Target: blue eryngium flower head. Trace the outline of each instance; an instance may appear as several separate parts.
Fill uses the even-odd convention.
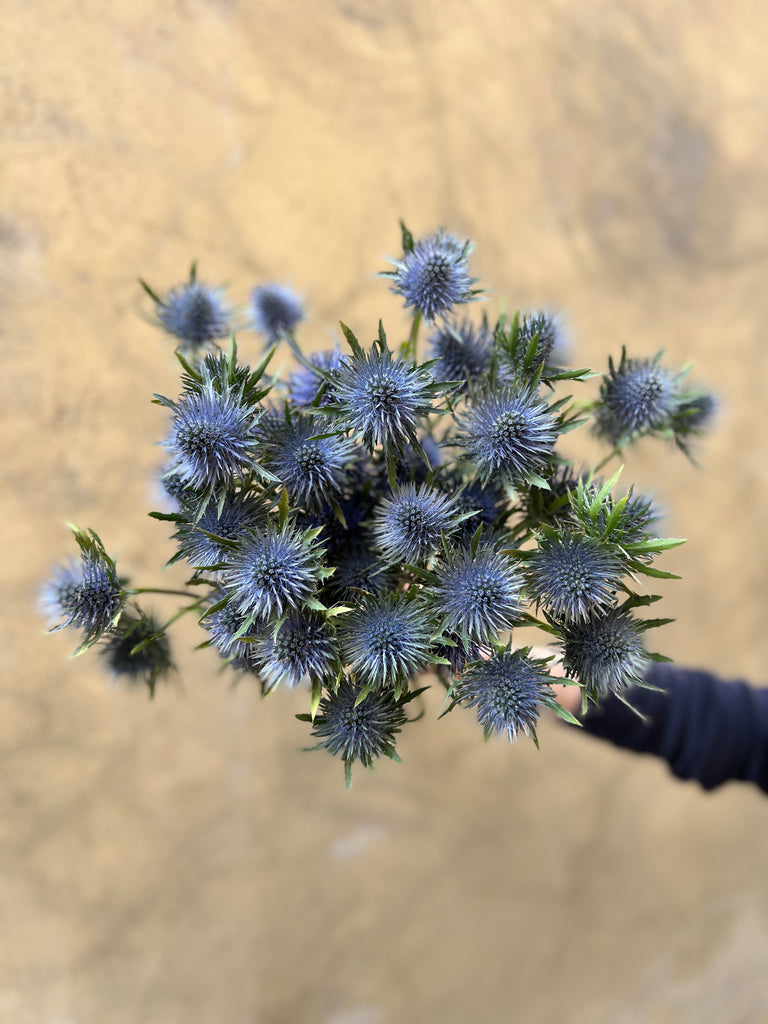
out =
[[[442,534],[448,536],[459,526],[460,518],[453,498],[427,485],[406,484],[394,491],[391,497],[382,501],[376,511],[373,523],[374,536],[385,558],[392,562],[418,563],[427,559],[438,548]]]
[[[689,454],[690,439],[704,434],[710,429],[717,410],[717,401],[714,395],[706,393],[693,393],[682,394],[672,417],[672,428],[676,444],[684,453]]]
[[[469,383],[482,377],[489,371],[492,355],[492,335],[486,322],[476,325],[466,318],[460,323],[445,323],[431,335],[429,340],[431,345],[431,357],[437,360],[433,367],[432,371],[437,379],[445,381],[462,381],[459,391],[465,391]]]
[[[324,417],[314,417],[295,413],[280,420],[272,420],[265,432],[266,452],[265,457],[271,469],[285,487],[294,505],[310,509],[319,509],[339,493],[347,481],[356,450],[355,442],[339,434],[332,434],[333,424]]]
[[[269,344],[279,341],[282,336],[292,333],[299,322],[304,319],[303,305],[296,294],[287,286],[273,283],[254,288],[251,297],[251,323],[253,328],[264,336]]]
[[[376,756],[384,755],[399,762],[395,747],[395,737],[407,721],[404,705],[416,694],[404,694],[398,697],[390,689],[368,693],[361,701],[363,687],[344,677],[335,691],[331,690],[321,699],[312,729],[312,735],[321,741],[315,749],[324,748],[344,761],[347,788],[350,784],[352,764],[357,761],[370,769]],[[310,716],[301,715],[302,720],[310,720]]]
[[[252,468],[254,448],[258,442],[256,432],[258,413],[242,400],[236,388],[220,392],[209,381],[201,390],[184,393],[173,406],[173,416],[170,433],[165,445],[174,458],[174,470],[184,482],[197,489],[204,490],[231,483],[244,475]]]
[[[100,649],[110,672],[116,678],[125,680],[130,684],[145,683],[153,696],[157,682],[174,669],[168,637],[159,621],[152,614],[141,611],[138,615],[123,610],[115,629]]]
[[[495,731],[506,733],[512,742],[520,731],[536,739],[536,726],[541,705],[549,706],[554,701],[545,662],[528,657],[526,652],[518,650],[498,652],[488,660],[475,661],[468,666],[462,678],[451,691],[454,706],[459,703],[467,707],[476,709],[478,721],[483,727],[486,737]]]
[[[186,559],[194,567],[198,569],[218,567],[227,560],[228,554],[247,530],[253,530],[266,524],[267,514],[264,505],[250,493],[229,491],[221,499],[215,496],[208,501],[201,516],[194,500],[182,498],[182,517],[179,521],[175,537],[178,549],[178,556]]]
[[[473,247],[469,241],[461,241],[451,234],[441,230],[407,249],[401,260],[391,260],[396,270],[384,273],[393,280],[391,290],[404,298],[406,307],[413,307],[424,314],[428,322],[450,313],[455,305],[472,301],[476,298],[478,293],[472,287],[477,280],[469,275],[467,261]]]
[[[519,324],[517,352],[518,359],[522,360],[534,336],[537,336],[536,351],[533,363],[536,367],[542,363],[548,364],[553,352],[561,341],[561,328],[557,317],[542,311],[538,311],[523,315]]]
[[[521,386],[507,386],[495,391],[487,391],[474,396],[458,418],[457,443],[464,445],[468,458],[474,461],[478,476],[483,483],[493,478],[509,486],[515,486],[542,474],[551,456],[557,433],[553,417],[546,403],[537,396],[534,390]]]
[[[293,688],[306,676],[312,682],[327,678],[334,673],[337,662],[337,652],[332,627],[321,614],[314,612],[292,611],[275,630],[270,630],[262,641],[257,644],[255,653],[260,675],[268,692],[281,683]]]
[[[679,393],[678,378],[660,365],[660,354],[653,359],[630,359],[623,350],[618,368],[609,359],[609,373],[603,377],[594,428],[596,434],[618,447],[622,447],[634,438],[654,432],[669,430],[678,404]]]
[[[334,411],[340,418],[342,423],[371,451],[375,445],[381,444],[386,448],[400,449],[408,441],[416,441],[417,430],[423,418],[431,412],[433,397],[438,389],[429,371],[396,357],[387,348],[375,347],[367,353],[359,348],[334,371],[331,386],[335,399]]]
[[[164,298],[155,297],[157,319],[167,332],[179,339],[181,350],[197,350],[229,335],[231,328],[232,310],[224,299],[224,289],[197,282],[194,267],[189,282],[172,288]]]
[[[482,544],[473,552],[471,547],[450,551],[434,571],[438,579],[431,591],[431,603],[439,619],[442,632],[459,635],[467,644],[487,644],[497,640],[499,632],[511,629],[520,611],[519,595],[524,582],[517,563],[488,544]]]
[[[367,687],[376,688],[393,686],[399,693],[409,677],[421,669],[429,657],[431,629],[429,619],[422,603],[396,592],[366,600],[362,605],[343,617],[339,625],[340,643],[345,663],[349,666],[355,679]]]
[[[257,620],[249,624],[249,616],[238,609],[234,601],[230,600],[205,616],[200,622],[209,635],[209,644],[235,669],[246,672],[254,672],[256,667],[255,656],[256,645],[252,640],[252,636],[261,623]],[[228,592],[218,589],[211,594],[209,607],[218,605],[228,597]]]
[[[233,602],[238,610],[255,619],[267,619],[281,615],[287,610],[299,607],[313,596],[319,584],[329,573],[322,568],[323,549],[317,540],[317,530],[301,531],[288,522],[278,527],[269,523],[264,530],[246,532],[229,558],[228,566],[222,573],[223,586],[231,593]]]
[[[613,692],[619,693],[630,685],[642,682],[648,662],[641,636],[643,624],[633,619],[627,611],[616,608],[603,615],[595,614],[584,621],[574,622],[564,627],[562,632],[563,668],[567,676],[577,679],[585,688],[587,695],[595,699]]]
[[[75,537],[81,549],[80,564],[71,562],[54,570],[52,577],[43,587],[41,595],[41,609],[49,618],[53,632],[69,625],[83,632],[83,641],[79,650],[85,650],[115,626],[126,600],[126,593],[118,577],[114,561],[105,552],[99,539],[76,529]]]
[[[545,607],[554,619],[565,622],[584,620],[594,613],[607,609],[613,604],[624,572],[623,562],[614,549],[589,536],[569,533],[564,534],[546,533],[525,566],[529,595]]]

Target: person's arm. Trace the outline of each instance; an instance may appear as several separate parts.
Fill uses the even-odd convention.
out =
[[[646,718],[645,722],[613,694],[602,699],[599,707],[592,707],[581,720],[584,731],[627,749],[665,758],[676,777],[698,781],[707,791],[731,780],[751,781],[768,793],[768,689],[753,688],[743,682],[724,682],[708,672],[686,669],[666,663],[652,663],[646,677],[648,682],[664,692],[635,687],[627,690],[625,696]],[[558,697],[567,708],[579,694],[575,687],[558,687]]]

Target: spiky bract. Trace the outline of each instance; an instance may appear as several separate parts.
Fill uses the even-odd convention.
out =
[[[310,354],[308,360],[309,365],[304,366],[290,374],[288,385],[288,391],[291,402],[300,407],[306,407],[311,405],[316,401],[319,391],[325,382],[325,386],[320,401],[321,406],[334,401],[333,389],[329,387],[326,375],[340,366],[343,358],[339,348],[335,348]]]
[[[428,321],[450,313],[455,305],[471,301],[477,296],[472,287],[477,281],[469,275],[467,263],[473,245],[468,241],[462,242],[454,236],[444,231],[440,231],[418,242],[399,260],[392,260],[395,270],[384,275],[392,278],[391,290],[404,298],[406,307],[413,307],[422,312]]]
[[[479,546],[475,552],[470,549],[452,550],[434,571],[440,582],[435,584],[431,594],[435,611],[444,632],[457,634],[468,643],[487,644],[497,639],[500,632],[510,630],[521,610],[519,598],[523,579],[516,562],[487,544]]]
[[[274,283],[256,287],[251,293],[251,324],[254,329],[265,336],[270,344],[279,340],[283,335],[292,333],[298,323],[304,319],[304,310],[300,300],[290,287]]]
[[[354,458],[356,449],[354,442],[340,434],[319,435],[327,434],[332,428],[331,422],[322,417],[312,417],[296,414],[271,423],[267,433],[267,463],[285,487],[294,504],[309,509],[320,508],[341,491],[349,476],[349,468]]]
[[[382,501],[375,514],[373,525],[374,536],[385,557],[391,562],[417,563],[425,560],[436,550],[442,535],[449,535],[460,522],[453,499],[434,488],[424,485],[407,484],[393,492],[391,498]]]
[[[537,365],[550,362],[550,358],[558,343],[560,332],[560,328],[557,318],[550,314],[540,311],[524,315],[521,319],[519,325],[517,353],[520,360],[525,355],[535,335],[536,337],[536,348],[533,363]]]
[[[437,359],[432,371],[437,379],[445,381],[461,381],[460,391],[465,391],[472,383],[485,375],[490,367],[492,355],[492,335],[486,323],[476,325],[466,318],[460,324],[445,323],[430,336],[431,352],[432,358]]]
[[[530,596],[542,604],[555,619],[566,622],[584,620],[594,612],[603,610],[613,604],[624,570],[622,562],[614,550],[592,537],[572,533],[561,534],[549,533],[540,540],[538,547],[525,566]]]
[[[214,287],[199,282],[193,277],[189,282],[172,288],[165,298],[156,302],[156,310],[159,322],[166,331],[180,340],[182,350],[200,348],[229,335],[231,327],[232,311],[224,300],[224,288]]]
[[[183,518],[178,522],[176,537],[179,552],[195,569],[221,567],[234,545],[245,532],[266,525],[267,513],[265,506],[250,493],[229,491],[222,499],[215,497],[209,501],[200,517],[195,521],[195,507],[189,500],[182,499]]]
[[[492,476],[510,485],[521,484],[531,477],[542,474],[551,455],[557,432],[553,417],[547,405],[530,388],[510,386],[494,391],[487,391],[474,397],[459,417],[459,431],[456,440],[464,444],[468,458],[474,461],[477,473],[482,482],[487,482]]]
[[[233,602],[240,611],[255,618],[266,619],[282,614],[286,609],[295,608],[313,596],[320,582],[327,574],[322,567],[323,548],[319,545],[313,531],[302,531],[287,523],[280,527],[269,524],[265,530],[247,532],[230,556],[228,566],[222,575],[224,586],[231,593]]]
[[[170,672],[173,668],[169,639],[162,626],[151,613],[142,612],[138,615],[123,610],[114,632],[110,634],[100,651],[112,675],[133,684],[140,682],[145,683],[153,694],[156,683]]]
[[[281,683],[293,688],[306,676],[312,681],[324,679],[333,674],[337,664],[337,652],[332,628],[326,619],[318,613],[293,611],[287,616],[276,631],[270,630],[258,644],[255,653],[260,675],[268,691]]]
[[[209,489],[232,482],[247,473],[252,466],[254,449],[257,443],[256,426],[258,417],[253,408],[243,402],[235,388],[220,392],[210,382],[199,391],[186,392],[175,405],[170,434],[165,446],[174,456],[174,470],[183,481],[200,490]]]
[[[483,726],[486,736],[495,731],[506,733],[512,742],[520,731],[536,739],[536,726],[541,706],[549,704],[553,698],[544,662],[530,658],[522,651],[502,651],[488,659],[472,662],[452,691],[454,702],[476,710],[478,722]]]
[[[377,444],[398,450],[408,441],[415,441],[417,430],[423,418],[431,412],[435,388],[432,376],[429,371],[396,357],[387,349],[374,348],[368,352],[360,351],[346,358],[344,363],[335,370],[331,384],[335,399],[334,411],[338,413],[341,419],[370,451]]]
[[[642,626],[626,611],[616,609],[602,615],[594,615],[586,620],[569,624],[563,629],[563,668],[567,676],[577,679],[585,688],[588,694],[594,698],[613,692],[620,692],[628,686],[642,681],[648,662],[642,640]]]
[[[79,564],[71,562],[54,570],[51,580],[44,585],[41,596],[41,608],[50,618],[52,629],[56,630],[69,626],[82,630],[85,646],[89,646],[114,626],[124,605],[126,596],[117,575],[114,563],[94,547],[88,552],[82,554]]]
[[[216,648],[220,655],[238,669],[245,671],[255,670],[255,643],[250,640],[260,624],[258,619],[248,625],[249,616],[240,610],[234,602],[230,600],[214,611],[206,614],[202,620],[202,625],[208,633],[210,645]],[[224,591],[219,590],[213,592],[210,599],[212,603],[218,604],[229,595]]]
[[[677,407],[679,391],[677,378],[660,365],[660,355],[651,360],[627,358],[624,352],[618,368],[611,361],[609,373],[603,377],[595,422],[595,433],[621,448],[632,439],[653,432],[670,428],[673,415]]]
[[[363,688],[344,677],[336,691],[329,691],[321,700],[312,728],[312,735],[321,741],[319,746],[344,760],[348,786],[350,781],[351,766],[356,760],[370,769],[375,758],[383,754],[396,760],[395,737],[407,721],[404,706],[410,695],[405,695],[399,698],[390,690],[371,692],[357,704]]]
[[[355,678],[368,687],[394,686],[398,689],[411,676],[422,668],[428,661],[431,630],[429,620],[422,605],[402,594],[395,592],[376,598],[371,598],[342,618],[339,625],[339,633],[344,662],[350,667]]]

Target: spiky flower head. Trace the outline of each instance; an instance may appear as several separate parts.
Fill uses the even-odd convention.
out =
[[[672,419],[672,427],[676,444],[684,453],[689,454],[689,444],[691,438],[701,436],[710,429],[717,410],[717,399],[711,393],[686,393],[681,398],[674,412]]]
[[[229,335],[231,329],[232,309],[225,301],[223,288],[197,282],[196,269],[193,265],[189,282],[171,288],[164,299],[157,295],[145,284],[144,288],[154,300],[157,318],[165,331],[179,339],[181,351],[202,349]]]
[[[523,578],[515,561],[487,544],[481,544],[474,550],[466,548],[450,551],[434,570],[437,580],[430,594],[435,613],[439,618],[442,631],[457,634],[468,643],[488,644],[497,640],[500,632],[510,630],[521,610],[519,599]]]
[[[493,477],[507,485],[518,485],[533,477],[541,476],[550,458],[557,435],[555,423],[547,404],[536,395],[535,391],[523,386],[507,386],[495,391],[486,391],[474,397],[459,416],[456,442],[464,445],[468,458],[473,460],[480,480],[484,483]]]
[[[124,679],[130,684],[145,683],[153,696],[157,682],[174,669],[168,637],[159,621],[152,614],[142,611],[137,615],[124,610],[113,633],[109,634],[100,651],[111,674],[118,679]]]
[[[545,607],[556,620],[567,622],[584,620],[594,612],[606,609],[613,604],[625,569],[615,550],[592,537],[580,534],[547,532],[540,540],[538,547],[526,564],[526,575],[530,596]]]
[[[396,585],[396,577],[392,570],[372,551],[370,546],[360,542],[354,542],[343,548],[337,548],[333,561],[336,570],[327,582],[327,593],[336,600],[343,603],[358,600],[362,594],[382,594]]]
[[[551,706],[554,699],[544,661],[530,658],[524,650],[498,652],[487,660],[472,662],[452,691],[453,703],[476,709],[477,717],[487,737],[495,731],[507,734],[510,741],[514,741],[520,731],[536,739],[536,726],[541,706]]]
[[[395,747],[395,737],[408,720],[403,706],[416,694],[403,694],[398,698],[391,689],[368,693],[361,701],[362,686],[344,677],[335,691],[331,690],[322,698],[312,728],[312,735],[321,741],[315,749],[323,748],[344,761],[347,787],[351,781],[352,764],[358,762],[371,769],[374,760],[382,754],[399,762]],[[311,720],[309,715],[301,715],[302,720]]]
[[[425,485],[407,484],[395,490],[391,497],[381,502],[374,515],[373,530],[375,538],[385,557],[391,562],[417,563],[426,560],[437,549],[442,535],[449,535],[459,526],[460,518],[453,499],[435,488]]]
[[[279,341],[284,335],[292,333],[299,322],[304,319],[303,303],[289,286],[272,283],[254,288],[251,297],[251,326],[265,337],[269,344]]]
[[[115,563],[106,553],[97,535],[75,530],[75,538],[81,550],[80,564],[72,562],[56,567],[50,580],[44,585],[41,595],[41,610],[49,616],[53,632],[69,625],[83,632],[83,642],[78,650],[84,650],[115,626],[126,600],[126,593],[117,575]]]
[[[482,378],[489,371],[492,355],[492,335],[486,322],[476,325],[466,318],[460,323],[445,323],[430,336],[431,356],[437,360],[432,371],[437,379],[447,381],[462,381],[459,391],[465,391],[470,383]]]
[[[232,600],[227,600],[229,593],[221,589],[217,589],[210,595],[210,606],[213,610],[206,613],[200,623],[209,635],[209,645],[215,647],[219,654],[235,668],[242,671],[255,671],[255,654],[256,644],[251,639],[261,624],[258,619],[249,624],[249,616],[240,610]]]
[[[222,574],[223,585],[229,591],[238,610],[252,617],[266,620],[282,614],[285,610],[299,607],[313,596],[319,584],[328,573],[322,566],[323,549],[317,540],[317,530],[301,531],[287,521],[281,526],[267,525],[267,529],[246,532],[229,558],[229,564]]]
[[[339,626],[340,643],[345,663],[349,665],[355,679],[372,688],[393,686],[399,691],[407,679],[422,668],[428,659],[431,630],[429,619],[422,604],[401,593],[396,592],[369,599],[341,619]]]
[[[285,487],[294,505],[312,509],[320,508],[339,493],[348,480],[350,465],[355,457],[356,447],[353,441],[339,434],[331,434],[333,423],[323,417],[311,417],[297,412],[272,422],[265,434],[266,446],[265,459],[270,468]]]
[[[519,325],[517,352],[521,358],[527,351],[535,335],[536,337],[536,351],[533,364],[549,363],[553,352],[560,341],[561,329],[558,319],[551,314],[541,311],[525,314],[521,319]]]
[[[403,296],[405,307],[413,307],[424,314],[425,318],[431,322],[438,316],[449,314],[455,305],[475,300],[478,293],[472,288],[477,279],[470,277],[468,270],[468,259],[473,247],[469,241],[461,241],[447,232],[441,230],[436,233],[407,247],[401,260],[391,260],[396,270],[384,274],[392,279],[391,291]]]
[[[312,405],[316,401],[319,391],[325,382],[326,386],[320,400],[321,406],[334,402],[333,390],[328,386],[326,375],[340,366],[343,358],[338,346],[332,349],[310,354],[308,360],[309,366],[305,365],[290,375],[288,385],[289,398],[295,406],[304,407]]]
[[[614,609],[603,615],[596,614],[583,621],[573,622],[563,628],[563,668],[567,676],[577,679],[585,687],[586,693],[594,699],[612,692],[620,693],[628,686],[642,681],[648,662],[642,639],[643,624],[634,619],[625,609]]]
[[[203,490],[230,483],[246,474],[253,465],[253,454],[258,441],[256,431],[259,414],[244,401],[234,387],[220,391],[209,381],[201,390],[183,393],[178,402],[173,403],[173,416],[170,433],[165,445],[175,459],[175,470],[182,481],[197,489]]]
[[[433,396],[440,392],[428,370],[395,357],[389,349],[379,346],[365,352],[358,346],[334,372],[331,384],[335,398],[334,411],[353,434],[361,438],[363,444],[370,450],[379,443],[386,449],[399,450],[408,441],[415,442],[421,421],[432,411]]]
[[[257,645],[255,653],[260,675],[268,691],[282,683],[292,688],[307,676],[311,681],[321,680],[334,673],[337,662],[337,653],[333,631],[328,621],[320,613],[294,611],[289,613],[276,630],[269,630],[263,639]]]
[[[222,498],[214,497],[208,501],[202,515],[198,515],[199,509],[188,497],[182,499],[182,515],[179,519],[175,536],[180,557],[185,558],[195,568],[215,568],[225,562],[230,551],[247,530],[254,530],[266,524],[267,514],[264,505],[251,493],[240,491],[228,491]]]
[[[669,430],[678,402],[679,392],[678,379],[660,364],[660,354],[653,359],[631,359],[623,352],[618,368],[610,359],[608,374],[603,377],[594,428],[597,435],[604,438],[615,446],[621,447],[634,438],[658,431]]]

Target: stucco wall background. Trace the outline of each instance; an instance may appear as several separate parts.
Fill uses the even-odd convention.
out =
[[[669,511],[665,532],[690,538],[664,562],[685,579],[665,587],[665,613],[678,617],[657,645],[682,662],[765,680],[767,447],[764,427],[768,306],[768,79],[757,3],[736,2],[436,2],[114,2],[89,9],[61,0],[5,1],[1,39],[0,274],[4,560],[0,705],[0,1020],[20,1024],[116,1024],[465,1022],[758,1022],[768,1020],[768,899],[765,882],[768,827],[764,798],[734,785],[710,796],[672,780],[662,766],[608,749],[551,723],[542,728],[542,749],[483,742],[470,713],[435,722],[439,695],[402,741],[403,765],[386,763],[345,792],[340,765],[326,756],[303,754],[302,695],[279,693],[263,704],[247,684],[233,689],[208,655],[194,655],[195,631],[176,633],[182,683],[154,700],[106,686],[96,656],[69,661],[70,636],[45,637],[35,607],[38,582],[71,547],[64,521],[93,526],[137,582],[158,584],[169,550],[164,527],[147,519],[165,419],[149,395],[176,392],[171,349],[147,322],[138,276],[163,289],[182,279],[195,258],[205,279],[229,282],[234,296],[267,279],[288,280],[309,299],[311,343],[325,345],[339,317],[367,338],[381,315],[395,335],[407,321],[376,273],[398,249],[398,217],[422,234],[442,224],[478,243],[472,267],[494,293],[489,307],[554,305],[566,314],[579,364],[600,365],[624,343],[638,356],[665,348],[670,365],[695,359],[695,377],[720,393],[718,431],[699,449],[700,470],[658,444],[638,447],[625,474],[656,494]]]

